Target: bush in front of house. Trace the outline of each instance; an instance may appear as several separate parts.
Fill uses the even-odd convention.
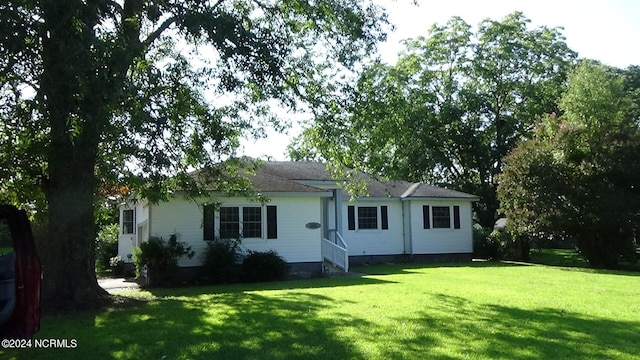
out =
[[[265,252],[258,252],[250,251],[248,255],[244,258],[242,265],[242,269],[245,276],[245,280],[249,282],[260,282],[282,280],[287,279],[289,272],[289,266],[284,259],[273,250]]]
[[[239,251],[240,243],[240,239],[218,239],[207,242],[207,248],[202,255],[202,282],[218,284],[224,283],[237,282],[239,278],[239,261],[240,255]]]
[[[106,226],[99,231],[95,240],[96,268],[100,271],[105,270],[110,268],[110,259],[118,254],[118,244],[119,224],[114,224]]]
[[[115,256],[109,259],[109,266],[112,272],[112,275],[116,276],[120,276],[124,275],[124,263],[120,256]]]
[[[193,257],[194,253],[189,246],[182,242],[177,241],[177,236],[173,234],[166,243],[162,238],[152,237],[146,242],[142,243],[139,248],[134,249],[134,262],[136,266],[136,272],[139,277],[141,275],[143,267],[147,267],[147,277],[149,286],[171,286],[176,284],[178,271],[178,259],[183,256],[187,256],[189,258]]]

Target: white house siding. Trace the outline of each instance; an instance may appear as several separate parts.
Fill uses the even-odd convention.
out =
[[[413,254],[433,254],[456,253],[473,253],[472,232],[472,228],[471,203],[467,201],[443,200],[415,200],[411,199],[408,206],[411,212],[411,217],[410,228],[412,245],[411,246]],[[423,229],[423,205],[429,205],[431,210],[435,206],[446,206],[450,207],[451,221],[451,227],[442,229],[434,229],[431,218],[431,229]],[[454,229],[453,218],[453,206],[460,206],[460,229]]]
[[[120,214],[119,219],[120,225],[119,229],[118,250],[118,254],[124,262],[132,262],[132,256],[134,247],[138,246],[141,241],[145,241],[148,237],[148,228],[149,208],[146,202],[138,202],[134,204],[124,204],[119,208]],[[123,216],[122,214],[124,210],[131,210],[131,209],[135,210],[134,225],[134,233],[130,234],[123,234]]]
[[[343,227],[342,231],[342,235],[348,247],[348,256],[386,255],[404,254],[402,202],[398,199],[364,199],[352,202],[343,201],[342,210]],[[357,208],[361,206],[371,207],[375,206],[378,210],[378,229],[358,229],[358,219]],[[348,206],[355,206],[355,214],[356,230],[348,230]],[[387,206],[388,216],[388,230],[381,229],[381,206]]]
[[[160,237],[167,242],[172,234],[176,234],[178,241],[187,243],[196,254],[192,259],[184,258],[179,261],[179,266],[195,266],[200,265],[200,259],[198,255],[202,252],[206,245],[203,240],[202,219],[202,209],[194,202],[182,197],[177,197],[168,202],[162,202],[152,206],[151,211],[152,214],[150,224],[150,237]]]
[[[310,222],[321,222],[321,201],[319,197],[296,197],[284,196],[282,197],[272,197],[270,202],[266,205],[277,207],[277,239],[266,239],[266,230],[263,231],[263,239],[246,238],[242,240],[242,248],[246,250],[261,251],[274,250],[288,262],[292,263],[301,262],[321,262],[321,229],[309,229],[304,226]],[[153,207],[151,226],[152,236],[159,236],[166,240],[171,234],[176,233],[179,241],[187,243],[196,253],[192,259],[182,258],[179,263],[180,266],[201,266],[201,255],[207,247],[206,243],[203,239],[203,207],[194,202],[183,198],[177,198],[169,202],[159,204]],[[222,206],[261,206],[260,204],[239,198],[217,199],[222,202]],[[263,210],[263,223],[266,223],[266,216]]]

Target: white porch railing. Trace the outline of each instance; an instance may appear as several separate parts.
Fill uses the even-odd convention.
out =
[[[322,244],[321,248],[323,257],[326,260],[330,261],[334,266],[342,269],[343,271],[348,272],[349,268],[349,262],[348,255],[347,246],[344,240],[340,234],[337,230],[329,230],[329,237],[333,239],[331,240],[324,238],[322,240]]]

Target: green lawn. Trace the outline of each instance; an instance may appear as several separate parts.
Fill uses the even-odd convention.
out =
[[[358,269],[368,275],[358,278],[321,279],[263,284],[154,290],[137,294],[152,300],[130,308],[71,315],[44,317],[38,338],[76,339],[77,349],[0,350],[0,358],[33,359],[293,359],[640,359],[640,273],[613,272],[512,263],[473,262],[461,264],[435,265],[396,265],[374,266]]]
[[[566,267],[575,267],[586,268],[589,266],[577,251],[564,249],[536,249],[531,252],[530,259],[532,263]]]

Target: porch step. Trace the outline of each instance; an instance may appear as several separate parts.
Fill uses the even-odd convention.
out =
[[[349,271],[350,272],[345,272],[345,271],[335,266],[330,262],[328,261],[324,261],[323,264],[323,272],[324,276],[329,277],[360,277],[363,275],[362,274]]]

